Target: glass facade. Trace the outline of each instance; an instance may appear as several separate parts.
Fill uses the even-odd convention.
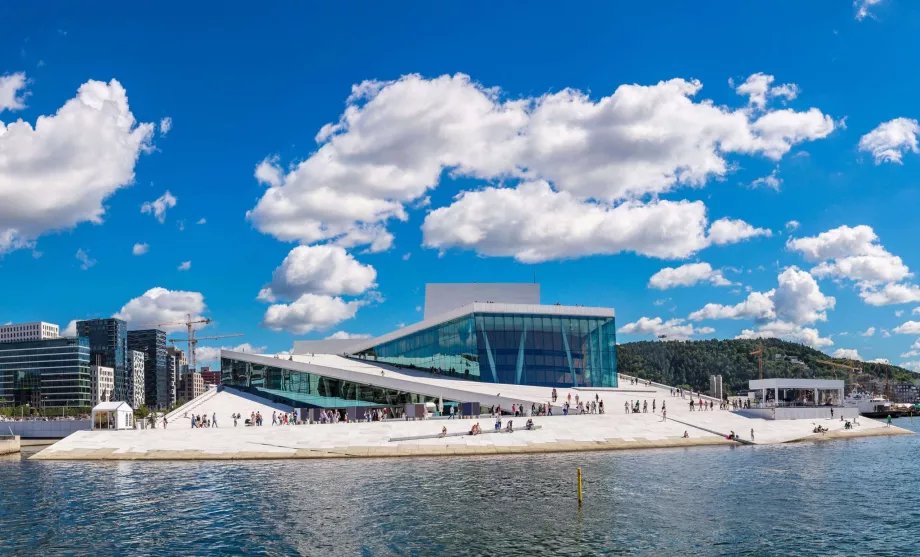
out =
[[[60,338],[56,339],[14,342],[0,344],[0,404],[18,406],[29,404],[32,408],[91,407],[90,345],[87,338]]]
[[[221,383],[268,399],[298,408],[313,408],[336,409],[349,408],[358,406],[401,410],[409,403],[437,402],[437,398],[356,383],[288,369],[278,366],[271,366],[227,358],[221,360]]]
[[[360,352],[357,356],[404,367],[486,382],[563,387],[617,387],[615,320],[611,317],[571,316],[524,314],[475,313],[416,332]]]
[[[125,321],[113,318],[78,321],[76,327],[78,336],[88,338],[91,352],[91,364],[114,368],[115,386],[113,400],[125,400],[127,396],[128,350],[127,333],[127,325]]]
[[[143,352],[145,356],[144,389],[146,405],[151,408],[166,408],[169,404],[169,396],[167,366],[166,332],[154,329],[127,331],[127,343],[128,349]]]

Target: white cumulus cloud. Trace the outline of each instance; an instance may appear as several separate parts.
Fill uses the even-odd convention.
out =
[[[68,325],[58,334],[63,337],[73,337],[77,336],[76,324],[78,320],[74,319],[69,321]]]
[[[746,339],[767,338],[777,338],[818,348],[829,346],[834,344],[830,338],[822,337],[817,329],[798,325],[781,321],[773,321],[753,329],[745,329],[736,338]]]
[[[361,300],[345,301],[339,297],[311,294],[304,294],[290,304],[273,304],[266,311],[262,324],[265,327],[278,331],[284,330],[294,334],[305,334],[314,330],[320,330],[327,329],[341,322],[354,317],[358,309],[367,302]]]
[[[686,340],[692,336],[710,334],[715,332],[715,329],[708,327],[696,327],[679,318],[664,321],[659,317],[651,318],[641,317],[638,321],[624,325],[618,329],[618,333],[629,334],[636,334],[643,335],[650,334],[660,338],[672,340]]]
[[[726,158],[731,155],[759,155],[777,161],[798,143],[824,138],[836,128],[833,119],[815,108],[802,112],[784,110],[752,112],[746,108],[734,110],[694,98],[703,86],[697,81],[674,79],[647,86],[622,84],[612,95],[595,99],[572,88],[536,97],[507,100],[500,89],[484,87],[462,74],[427,79],[411,74],[394,81],[366,81],[354,86],[339,121],[325,125],[316,136],[320,148],[286,172],[275,157],[266,158],[256,166],[256,178],[269,187],[248,216],[257,229],[280,239],[306,244],[330,239],[344,246],[369,245],[372,251],[383,251],[393,243],[385,225],[390,219],[407,220],[406,206],[425,198],[445,175],[491,180],[503,179],[550,182],[554,191],[567,194],[577,203],[588,199],[608,203],[668,191],[681,186],[702,186],[710,178],[724,176],[733,168]],[[792,88],[777,88],[775,96],[793,97]],[[516,201],[511,195],[502,201]]]
[[[282,263],[273,273],[271,283],[263,288],[258,295],[258,299],[274,303],[279,298],[294,300],[306,293],[337,296],[342,294],[359,295],[376,286],[376,271],[373,266],[361,264],[342,247],[334,245],[317,245],[313,246],[298,246],[291,250]]]
[[[69,229],[82,222],[101,223],[105,210],[102,202],[120,188],[134,183],[134,166],[140,154],[149,149],[154,125],[147,123],[137,124],[129,108],[126,92],[119,82],[113,80],[108,83],[90,80],[80,87],[76,97],[68,101],[53,115],[38,116],[34,126],[22,119],[8,124],[0,122],[0,253],[31,246],[36,238],[47,231]]]
[[[149,252],[149,244],[145,243],[135,243],[132,249],[132,254],[136,256],[143,255]]]
[[[860,138],[858,150],[871,153],[876,165],[886,162],[891,162],[901,164],[904,153],[911,152],[916,153],[920,152],[917,136],[920,132],[920,125],[917,120],[905,118],[897,118],[881,124],[873,130]]]
[[[690,314],[689,319],[696,321],[708,319],[752,319],[756,321],[763,321],[775,319],[796,325],[802,325],[827,320],[826,310],[834,308],[836,301],[834,297],[826,296],[821,292],[818,284],[810,274],[795,267],[790,267],[777,276],[778,287],[765,293],[751,292],[746,300],[736,305],[707,304],[704,308]]]
[[[153,214],[158,222],[163,223],[165,222],[166,214],[167,209],[175,207],[177,203],[177,199],[167,190],[162,196],[151,202],[145,202],[141,208],[141,212],[145,214]]]
[[[112,316],[128,322],[130,328],[135,329],[147,324],[154,323],[185,322],[187,314],[191,314],[193,320],[198,320],[207,309],[204,301],[204,297],[200,292],[184,291],[173,291],[160,287],[156,287],[148,290],[142,295],[132,299]],[[185,325],[168,325],[161,327],[154,327],[169,332],[185,330]],[[206,324],[197,324],[198,329]]]
[[[860,296],[866,303],[876,306],[920,302],[920,287],[913,284],[900,284],[890,283],[879,289],[870,288],[860,292]]]
[[[920,334],[920,322],[911,320],[904,323],[893,329],[893,333],[904,334]]]
[[[849,349],[839,348],[832,353],[832,357],[837,358],[841,358],[859,361],[863,361],[863,357],[859,354],[857,349]]]
[[[870,226],[862,225],[851,227],[844,225],[812,237],[792,238],[787,241],[786,248],[800,253],[806,260],[821,262],[810,271],[818,278],[828,277],[853,281],[860,290],[860,298],[872,305],[880,305],[911,302],[915,296],[920,301],[920,290],[915,285],[901,282],[914,276],[901,258],[888,252],[878,241],[878,237]]]
[[[678,286],[691,286],[702,281],[708,281],[715,286],[730,286],[734,284],[723,276],[722,271],[713,269],[709,263],[693,263],[674,268],[666,267],[654,274],[649,280],[648,286],[652,288],[666,289]]]
[[[429,212],[422,227],[425,246],[441,249],[456,247],[475,250],[480,254],[492,256],[512,256],[522,262],[536,262],[598,254],[613,254],[628,251],[659,258],[679,258],[688,256],[709,245],[704,234],[707,222],[706,209],[702,202],[651,201],[647,203],[626,202],[614,207],[592,202],[582,202],[565,192],[554,192],[546,181],[521,184],[514,188],[489,187],[476,191],[462,192],[451,205]]]
[[[800,223],[798,221],[794,220],[789,220],[785,225],[786,230],[789,231],[793,231],[799,228],[800,227]]]
[[[186,271],[190,270],[191,266],[191,261],[183,261],[177,268],[178,271]]]
[[[785,84],[777,86],[772,85],[775,79],[774,76],[758,72],[748,77],[745,82],[736,87],[736,93],[745,96],[749,97],[749,104],[760,109],[764,109],[767,103],[768,98],[782,97],[788,100],[792,100],[796,98],[798,94],[798,87],[794,84]]]
[[[172,126],[172,118],[167,116],[161,119],[159,125],[159,131],[160,135],[165,136],[171,130]]]
[[[718,245],[722,245],[739,242],[753,237],[762,236],[768,237],[772,236],[772,231],[768,229],[757,228],[741,220],[722,218],[712,223],[709,230],[709,239],[711,243]]]
[[[860,333],[861,336],[866,337],[870,337],[874,336],[876,332],[876,328],[874,327],[868,327],[864,332]]]
[[[21,72],[10,74],[0,76],[0,112],[7,110],[13,111],[25,108],[25,97],[29,95],[24,90],[28,84],[28,80],[25,73]]]

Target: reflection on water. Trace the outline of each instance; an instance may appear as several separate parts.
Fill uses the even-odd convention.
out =
[[[218,462],[32,462],[15,459],[0,462],[0,554],[209,555],[229,553],[311,555],[594,555],[599,553],[665,555],[910,555],[920,534],[920,466],[916,458],[920,435],[758,447],[726,447],[488,457]],[[575,467],[584,468],[585,506],[579,511],[575,497]],[[906,418],[900,425],[914,428]]]

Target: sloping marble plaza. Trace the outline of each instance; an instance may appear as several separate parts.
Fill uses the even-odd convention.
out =
[[[863,417],[854,430],[844,430],[844,423],[838,419],[804,420],[769,420],[746,417],[727,410],[690,411],[688,398],[672,396],[669,387],[642,384],[602,390],[560,389],[554,416],[538,416],[531,418],[539,428],[530,432],[523,428],[526,418],[510,418],[515,424],[514,433],[488,433],[476,436],[464,435],[477,422],[487,433],[494,428],[494,419],[485,416],[474,419],[391,420],[383,422],[271,426],[271,411],[287,411],[286,407],[229,389],[209,392],[172,413],[167,429],[115,431],[83,431],[72,435],[34,455],[32,459],[149,460],[244,459],[422,456],[579,451],[676,447],[711,445],[769,444],[859,436],[911,434],[906,430]],[[512,400],[534,404],[550,393],[548,389],[529,386],[471,384],[465,381],[419,377],[394,377],[395,372],[387,371],[387,381],[448,382],[453,390],[468,386],[483,396],[494,390],[507,409]],[[607,413],[562,416],[559,406],[570,394],[584,400],[603,399]],[[247,415],[256,410],[261,411],[267,425],[257,427],[233,426],[232,413]],[[188,414],[217,415],[219,428],[191,429]],[[625,413],[624,404],[648,401],[648,413]],[[826,435],[812,433],[815,422],[830,430]],[[661,402],[667,403],[667,420],[661,416]],[[737,433],[742,442],[726,439],[731,432]],[[436,437],[446,426],[449,437]],[[656,412],[651,412],[652,400],[656,400]],[[510,417],[504,416],[501,422],[506,425]]]

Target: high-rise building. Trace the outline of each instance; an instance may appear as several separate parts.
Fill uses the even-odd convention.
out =
[[[94,407],[100,403],[112,401],[112,396],[114,388],[114,369],[110,367],[95,365],[90,366],[91,380],[91,402]]]
[[[167,356],[167,374],[169,383],[168,388],[169,404],[172,405],[177,402],[178,381],[187,370],[186,358],[184,351],[175,346],[170,346],[166,348]]]
[[[90,346],[87,338],[58,338],[54,339],[11,342],[0,344],[0,403],[18,406],[28,404],[35,408],[50,407],[72,407],[91,408]]]
[[[42,340],[58,338],[59,334],[59,326],[54,324],[43,322],[29,322],[31,323],[12,324],[0,326],[0,342],[8,342],[38,340]]]
[[[166,408],[169,404],[169,380],[167,367],[166,332],[154,329],[127,331],[128,349],[143,352],[145,356],[144,391],[146,405],[151,408]]]
[[[179,383],[178,398],[187,402],[190,401],[204,393],[205,387],[201,373],[193,371],[189,371],[182,375]]]
[[[129,350],[129,367],[130,371],[128,375],[128,396],[126,401],[131,407],[135,409],[145,404],[145,353],[137,350]]]
[[[127,336],[127,325],[124,320],[112,318],[77,321],[76,326],[78,336],[88,338],[91,352],[91,364],[114,368],[114,394],[112,399],[118,401],[126,401],[127,391],[128,357]]]

